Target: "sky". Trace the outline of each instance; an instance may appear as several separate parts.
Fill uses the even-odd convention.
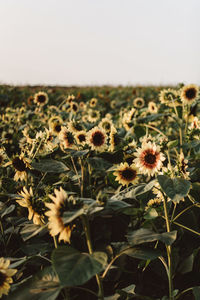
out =
[[[56,85],[133,85],[140,84],[146,85],[151,84],[155,85],[164,84],[191,83],[200,84],[200,20],[199,16],[200,6],[200,0],[0,0],[0,84],[4,83],[18,85],[28,84],[33,85],[41,84]]]

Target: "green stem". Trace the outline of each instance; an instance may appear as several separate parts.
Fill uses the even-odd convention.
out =
[[[191,288],[189,288],[183,291],[177,295],[175,299],[177,300],[178,299],[184,294],[188,292],[193,290],[192,286]]]
[[[183,210],[173,218],[172,216],[171,222],[173,222],[178,218],[184,213],[191,208],[195,206],[194,204],[193,204],[189,206]]]
[[[86,240],[88,248],[89,254],[93,254],[93,250],[91,238],[90,233],[90,231],[88,219],[86,215],[82,215],[81,217],[84,230],[86,236]],[[104,293],[102,281],[99,275],[97,273],[96,275],[96,279],[99,290],[98,293],[98,299],[100,300],[104,300]]]
[[[55,248],[57,248],[57,241],[55,236],[53,236],[54,244]]]
[[[172,262],[171,251],[171,247],[170,245],[166,245],[167,254],[168,262],[168,270],[169,270],[168,274],[169,292],[169,300],[174,300],[173,292],[173,288],[172,273]],[[167,232],[170,232],[170,224],[169,217],[167,209],[167,201],[165,195],[164,198],[164,202],[163,200],[164,207],[164,211],[166,223]]]
[[[177,222],[175,222],[173,221],[174,224],[179,226],[180,227],[181,227],[199,236],[200,236],[200,233],[196,231],[181,224]]]

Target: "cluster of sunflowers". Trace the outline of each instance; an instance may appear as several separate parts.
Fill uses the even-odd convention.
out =
[[[197,228],[191,228],[186,224],[180,224],[174,221],[190,209],[199,209],[198,194],[199,190],[198,167],[200,148],[199,136],[200,132],[200,120],[198,116],[199,87],[193,84],[171,88],[140,88],[118,89],[110,88],[104,92],[97,90],[93,93],[75,91],[67,95],[50,89],[37,92],[25,97],[22,101],[11,106],[6,105],[1,108],[1,137],[0,160],[1,173],[0,218],[0,298],[8,293],[15,274],[16,283],[12,285],[11,300],[16,297],[24,287],[24,282],[34,275],[27,269],[29,265],[28,260],[35,255],[51,263],[51,253],[55,256],[60,247],[73,247],[81,251],[85,251],[84,234],[89,253],[93,255],[93,248],[107,255],[108,263],[103,263],[102,276],[95,272],[84,281],[74,284],[87,293],[90,287],[84,285],[96,275],[98,288],[98,295],[92,288],[89,296],[83,295],[87,299],[112,299],[103,295],[103,279],[107,274],[111,265],[115,262],[116,242],[127,244],[127,236],[131,231],[149,228],[159,233],[166,227],[169,236],[172,232],[171,227],[176,226],[199,235]],[[82,295],[74,292],[70,284],[62,282],[60,269],[54,266],[53,274],[48,273],[39,277],[45,286],[29,284],[25,295],[21,298],[37,294],[40,300],[45,295],[55,299],[69,299]],[[96,246],[92,244],[89,226],[98,225],[97,218],[104,227],[104,219],[123,215],[127,223],[123,232],[123,238],[110,238],[109,242],[105,232],[97,231]],[[173,271],[170,266],[171,258],[171,243],[166,242],[168,262],[167,270],[170,284],[169,299],[178,299],[184,288],[180,287],[180,294],[172,290]],[[166,294],[165,287],[162,292],[146,294],[141,288],[132,294],[137,299],[145,299],[149,296],[158,298]],[[29,252],[28,247],[33,248],[35,241],[39,242],[48,244],[48,248],[42,251],[38,248]],[[117,288],[110,293],[117,299],[121,297],[116,291],[121,287],[115,282]],[[33,274],[47,266],[37,262],[38,266]],[[137,268],[146,270],[147,266],[138,263]],[[121,286],[126,287],[131,284],[137,285],[138,281],[133,281]],[[151,245],[152,250],[157,248],[159,237],[155,245]],[[141,255],[135,257],[132,252],[132,259],[142,259]],[[131,294],[124,289],[127,298]],[[144,239],[143,243],[155,241]],[[10,242],[17,244],[17,250]],[[82,245],[77,245],[78,239]],[[111,227],[104,229],[109,231]]]

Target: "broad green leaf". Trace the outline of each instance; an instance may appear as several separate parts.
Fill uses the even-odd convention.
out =
[[[62,288],[56,275],[53,271],[51,267],[47,267],[42,271],[40,272],[31,279],[27,280],[25,283],[15,285],[17,286],[16,290],[12,292],[9,296],[9,300],[28,300],[26,299],[33,300],[56,300]]]
[[[155,208],[149,208],[144,216],[144,219],[148,220],[155,219],[158,215],[158,214]]]
[[[32,163],[32,167],[36,170],[40,171],[41,172],[46,172],[57,173],[61,173],[69,170],[69,169],[65,164],[60,161],[49,159],[44,159],[39,162],[34,162]]]
[[[169,142],[168,141],[167,146],[170,150],[171,149],[177,146],[178,144],[178,140],[174,140]]]
[[[162,255],[161,251],[157,249],[138,248],[130,248],[122,252],[125,254],[132,257],[145,260],[151,260],[155,259],[160,256]]]
[[[166,244],[167,245],[171,245],[176,239],[177,231],[173,231],[169,233],[168,232],[162,233],[156,233],[149,229],[143,228],[140,229],[130,233],[127,235],[128,241],[131,245],[138,245],[143,243],[152,242],[158,240],[159,240]]]
[[[172,179],[169,177],[165,175],[158,175],[158,181],[162,189],[171,200],[176,203],[179,203],[180,200],[187,196],[191,186],[191,184],[189,181],[182,178],[176,178]]]
[[[195,286],[197,287],[193,287],[192,292],[193,290],[193,294],[195,298],[195,300],[199,300],[200,298],[200,286]]]
[[[67,224],[71,222],[83,214],[84,214],[84,208],[83,208],[76,210],[72,211],[68,211],[63,213],[63,217],[62,217],[64,224]]]
[[[15,208],[15,205],[13,204],[11,205],[5,209],[1,215],[1,219],[2,218],[7,215],[11,213]]]
[[[91,255],[86,253],[81,253],[75,249],[69,246],[63,246],[54,250],[52,256],[52,260],[53,266],[59,277],[60,281],[63,286],[73,286],[82,285],[94,276],[103,270],[105,266],[105,253],[101,255],[99,251],[96,255],[95,252]]]
[[[178,271],[182,274],[184,274],[192,271],[193,267],[194,259],[194,255],[193,252],[190,256],[185,259],[184,260],[180,265],[178,269]]]

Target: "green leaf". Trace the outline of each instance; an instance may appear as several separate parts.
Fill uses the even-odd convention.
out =
[[[194,259],[194,255],[193,253],[183,261],[180,265],[178,269],[178,271],[182,274],[184,274],[192,271],[193,267]]]
[[[193,294],[195,298],[195,300],[199,300],[200,298],[200,286],[196,286],[195,288],[194,286],[192,292],[193,290]]]
[[[40,272],[32,278],[26,281],[25,283],[21,284],[17,284],[17,289],[10,294],[9,296],[9,300],[28,300],[26,299],[33,300],[56,300],[62,288],[58,280],[56,280],[56,275],[53,271],[51,267],[47,267],[42,271]]]
[[[167,245],[171,245],[176,239],[177,231],[173,231],[169,233],[168,232],[162,233],[156,233],[149,229],[143,228],[140,229],[132,232],[127,235],[128,241],[131,245],[138,245],[143,243],[152,242],[158,240],[159,240],[166,244]]]
[[[65,164],[60,161],[49,159],[45,159],[38,162],[34,162],[32,163],[32,167],[36,170],[40,171],[46,173],[44,172],[51,173],[49,172],[56,173],[61,173],[69,170],[69,169]]]
[[[149,208],[144,216],[144,219],[149,220],[155,219],[158,215],[158,214],[155,208]]]
[[[138,248],[130,248],[124,251],[123,252],[123,253],[131,257],[132,257],[145,260],[151,260],[155,259],[160,256],[162,255],[161,251],[157,249]]]
[[[15,208],[15,205],[13,204],[11,205],[5,209],[1,215],[1,219],[2,218],[7,215],[11,213]]]
[[[83,214],[84,214],[84,208],[83,208],[76,210],[72,211],[68,211],[63,213],[63,217],[62,217],[64,224],[67,224],[71,222]]]
[[[179,203],[181,199],[182,199],[187,196],[191,186],[191,184],[189,181],[182,178],[176,178],[172,179],[169,177],[165,175],[158,175],[158,181],[162,189],[171,200],[176,203]]]
[[[168,150],[169,149],[171,149],[177,146],[178,144],[178,140],[174,140],[167,143]]]
[[[63,246],[54,250],[52,256],[52,260],[53,266],[57,273],[59,277],[60,281],[63,286],[75,286],[84,284],[86,282],[104,269],[106,260],[106,253],[101,254],[100,252],[95,253],[95,251],[92,255],[85,253],[81,253],[75,249],[69,246]]]

